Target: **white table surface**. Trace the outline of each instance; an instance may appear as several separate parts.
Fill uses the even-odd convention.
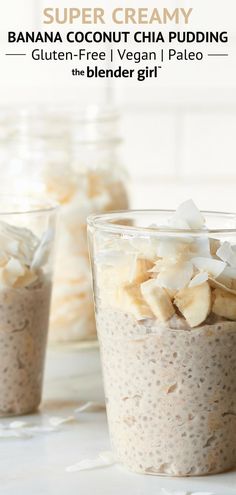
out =
[[[0,439],[0,495],[124,495],[161,495],[163,488],[173,491],[182,490],[192,492],[211,492],[215,495],[236,495],[236,472],[207,477],[170,479],[131,473],[116,465],[87,471],[73,472],[66,472],[66,467],[86,458],[94,458],[99,452],[110,449],[105,411],[95,412],[88,411],[78,414],[78,421],[62,425],[57,431],[41,433],[29,438]],[[103,402],[103,395],[98,350],[94,348],[87,348],[62,351],[52,349],[48,352],[43,404],[39,413],[35,415],[17,418],[38,425],[47,423],[48,419],[53,416],[67,417],[74,414],[74,409],[87,400]],[[4,419],[0,422],[8,425],[13,419]]]

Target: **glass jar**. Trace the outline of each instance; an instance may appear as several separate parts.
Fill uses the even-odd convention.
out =
[[[9,416],[26,414],[34,412],[38,407],[41,401],[50,306],[52,282],[52,262],[55,235],[57,206],[50,202],[25,196],[11,195],[0,195],[0,248],[1,252],[0,277],[0,416]]]
[[[88,228],[93,272],[97,327],[101,353],[110,437],[117,460],[133,471],[149,474],[180,476],[202,475],[228,471],[236,466],[236,218],[233,214],[203,213],[206,220],[188,202],[186,206],[188,219],[176,216],[173,221],[171,211],[133,211],[93,216],[88,219]]]
[[[119,150],[121,143],[118,130],[119,115],[114,110],[91,107],[79,114],[69,109],[41,109],[19,112],[14,136],[8,144],[8,166],[7,170],[8,186],[12,188],[12,177],[17,190],[43,193],[61,204],[61,210],[58,237],[58,245],[55,269],[55,280],[53,292],[50,330],[49,334],[51,341],[58,342],[85,341],[96,338],[90,270],[88,256],[86,229],[86,218],[91,213],[128,208],[127,188],[127,177],[120,163]]]

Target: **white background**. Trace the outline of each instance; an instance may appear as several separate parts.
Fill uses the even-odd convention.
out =
[[[190,30],[229,30],[230,42],[227,48],[230,57],[222,59],[209,59],[201,65],[181,62],[168,69],[160,79],[151,85],[139,83],[133,86],[118,82],[112,90],[113,98],[120,109],[122,116],[122,131],[125,141],[123,157],[131,177],[131,190],[134,207],[174,207],[181,201],[192,196],[202,209],[236,210],[236,176],[235,145],[236,115],[236,23],[236,9],[235,0],[220,1],[210,0],[174,0],[142,2],[141,0],[119,1],[121,6],[139,6],[174,7],[178,6],[195,8]],[[5,57],[5,34],[7,30],[42,29],[42,10],[44,6],[68,6],[68,2],[61,0],[53,0],[49,2],[42,0],[8,0],[1,8],[0,104],[46,101],[63,102],[72,101],[79,107],[82,102],[99,102],[107,97],[108,90],[104,85],[84,84],[70,76],[63,69],[58,73],[59,68],[44,66],[41,73],[35,72],[32,65],[21,60],[10,60]],[[69,6],[89,6],[87,1],[71,0]],[[98,2],[91,0],[89,5],[111,6],[110,2],[105,0]],[[224,45],[217,50],[226,51]]]

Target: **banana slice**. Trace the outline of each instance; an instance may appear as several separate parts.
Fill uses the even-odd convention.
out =
[[[156,281],[152,279],[142,283],[141,288],[141,293],[144,299],[147,303],[151,309],[154,315],[161,321],[166,321],[174,315],[175,311],[174,307],[172,303],[169,295],[165,289],[157,286]]]
[[[153,263],[150,260],[142,258],[137,258],[134,256],[128,256],[127,260],[124,257],[124,263],[120,262],[113,266],[105,266],[103,265],[99,266],[97,276],[98,274],[98,284],[101,289],[111,289],[130,284],[135,283],[138,285],[143,282],[149,279],[153,275],[148,271],[153,267]]]
[[[140,287],[135,284],[130,284],[124,287],[120,287],[118,291],[118,300],[116,301],[121,309],[133,314],[139,321],[139,319],[152,318],[153,314],[148,304],[144,300],[141,293]]]
[[[230,293],[218,288],[214,290],[213,295],[213,304],[212,311],[217,315],[227,318],[231,320],[236,320],[236,295]]]
[[[146,280],[150,279],[151,275],[152,274],[148,271],[152,269],[154,263],[148,259],[142,258],[137,258],[136,261],[134,271],[132,275],[132,279],[131,282],[139,283],[139,284],[146,281]]]
[[[211,310],[211,291],[208,282],[206,282],[201,285],[195,287],[187,288],[180,290],[175,297],[174,302],[175,304],[183,315],[190,326],[191,327],[195,327],[199,325],[205,321]]]
[[[4,283],[4,285],[9,286],[14,286],[19,277],[23,277],[24,276],[26,271],[26,267],[18,260],[14,258],[10,258],[10,259],[1,272],[1,278]]]
[[[209,279],[209,283],[211,287],[216,289],[220,289],[229,293],[236,295],[236,291],[232,286],[232,288],[225,285],[217,280],[210,278]],[[231,283],[232,285],[232,280]]]
[[[25,274],[24,275],[19,277],[14,284],[14,288],[26,287],[34,283],[38,278],[38,274],[33,270],[26,268]]]
[[[176,290],[168,289],[170,288],[165,288],[165,292],[166,291],[168,295],[171,300],[172,302],[177,292]]]

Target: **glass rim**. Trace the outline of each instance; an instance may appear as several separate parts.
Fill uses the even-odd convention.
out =
[[[49,199],[42,195],[36,195],[10,194],[0,193],[0,217],[4,216],[21,215],[31,215],[43,213],[49,213],[58,210],[60,206],[56,201]],[[3,210],[1,205],[5,201],[9,203],[9,205],[12,201],[13,207],[9,207],[9,209]],[[29,202],[30,207],[24,205],[26,201]],[[19,205],[19,209],[15,209],[13,205]],[[22,207],[20,206],[22,202]]]
[[[101,214],[93,214],[88,216],[87,221],[87,226],[105,232],[135,234],[133,233],[154,235],[158,234],[163,235],[175,235],[184,236],[189,235],[194,236],[214,234],[225,234],[236,233],[236,213],[230,212],[211,211],[203,210],[200,211],[202,215],[229,220],[235,220],[235,228],[224,228],[186,229],[181,229],[163,226],[164,227],[144,227],[113,223],[119,220],[127,221],[140,215],[166,214],[171,215],[175,213],[175,210],[169,209],[133,209],[129,210],[121,210],[113,211]]]

